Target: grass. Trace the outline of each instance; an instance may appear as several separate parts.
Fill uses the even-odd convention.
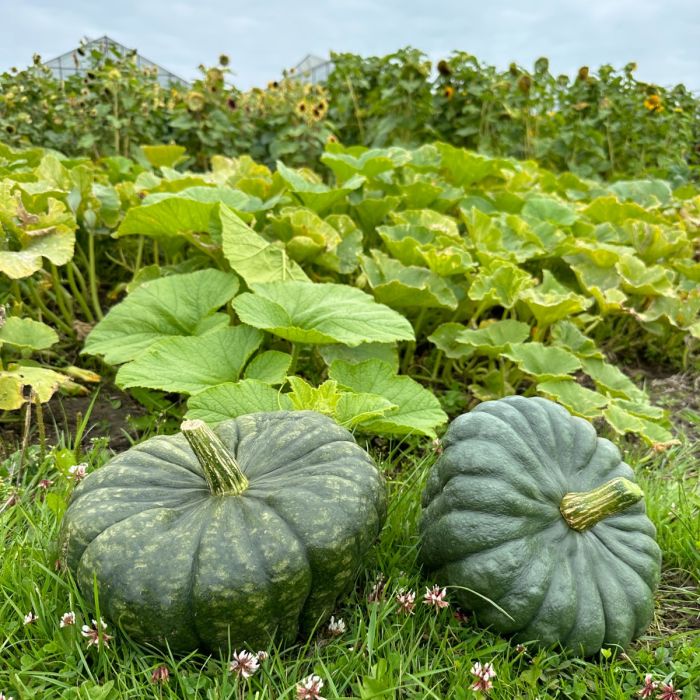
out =
[[[97,615],[86,607],[68,572],[55,570],[55,545],[60,519],[73,485],[66,471],[76,458],[70,445],[61,442],[42,457],[35,446],[29,449],[18,503],[5,507],[0,516],[3,552],[0,567],[0,691],[16,699],[47,698],[102,700],[125,698],[279,699],[296,698],[296,684],[313,672],[323,679],[325,698],[465,699],[475,697],[470,670],[474,662],[493,662],[497,675],[490,698],[595,698],[609,700],[635,697],[647,672],[682,689],[684,700],[695,698],[700,690],[700,631],[698,585],[700,530],[697,469],[690,444],[659,454],[639,452],[628,455],[645,490],[649,514],[656,525],[665,560],[655,619],[644,637],[627,650],[608,650],[589,660],[574,659],[555,650],[520,649],[514,642],[477,627],[472,619],[457,619],[453,606],[439,611],[420,602],[425,586],[433,583],[417,567],[416,554],[419,495],[432,460],[427,441],[411,446],[390,446],[375,454],[390,483],[389,520],[353,592],[334,614],[346,621],[346,632],[332,638],[324,625],[309,641],[289,649],[270,648],[260,671],[247,681],[240,681],[228,671],[230,653],[222,657],[197,654],[179,657],[138,646],[110,626],[107,631],[114,636],[109,647],[89,647],[79,628]],[[418,591],[415,615],[402,614],[394,597],[400,588]],[[96,439],[85,456],[92,471],[110,457],[104,440]],[[9,477],[19,458],[15,453],[0,468],[7,494]],[[152,683],[152,672],[164,664],[171,674],[167,683]],[[60,628],[60,616],[71,609],[77,615],[77,625]],[[379,602],[367,601],[380,575],[385,578]],[[31,610],[39,618],[25,626],[24,617]],[[39,486],[42,478],[54,481],[46,492]]]

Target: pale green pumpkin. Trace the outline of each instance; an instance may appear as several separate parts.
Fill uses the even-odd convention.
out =
[[[424,509],[420,530],[421,559],[441,583],[454,587],[453,593],[460,604],[475,611],[479,622],[503,633],[514,633],[517,640],[561,645],[583,655],[591,655],[607,644],[625,646],[644,631],[653,617],[654,593],[659,581],[661,554],[655,540],[655,528],[645,513],[642,491],[635,482],[633,472],[610,441],[597,437],[592,426],[555,403],[541,398],[512,397],[486,402],[451,422],[443,441],[444,450],[431,471],[422,499]]]

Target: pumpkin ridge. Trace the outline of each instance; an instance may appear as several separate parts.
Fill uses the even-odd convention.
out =
[[[589,570],[584,570],[583,564],[584,560],[588,565],[588,560],[580,556],[573,557],[575,571],[578,575],[573,579],[577,589],[577,610],[573,625],[562,638],[562,644],[567,645],[572,649],[574,645],[572,639],[576,630],[579,628],[579,620],[583,617],[589,617],[591,608],[599,610],[602,620],[602,632],[596,645],[602,645],[604,641],[607,627],[607,621],[605,617],[603,602],[600,593],[597,580],[591,575]],[[589,583],[588,592],[590,595],[593,591],[597,598],[597,603],[593,602],[582,594],[581,589],[581,583]],[[580,548],[581,543],[577,541],[577,548]],[[584,610],[584,600],[587,603]],[[590,569],[589,565],[585,569]]]
[[[635,622],[631,637],[633,638],[637,629],[645,629],[648,625],[653,615],[654,597],[654,593],[657,583],[655,580],[649,581],[646,576],[641,574],[624,559],[620,558],[609,547],[605,547],[606,551],[606,556],[613,561],[621,561],[630,572],[631,580],[642,584],[639,588],[648,591],[649,611],[639,606],[630,605],[630,597],[631,588],[627,586],[623,588],[623,593],[626,605],[626,609],[631,612],[634,618]],[[647,573],[654,574],[654,569],[650,568]]]
[[[295,525],[287,520],[283,515],[278,513],[278,517],[285,523],[296,540],[300,545],[306,559],[311,576],[309,589],[301,607],[300,615],[300,619],[304,619],[304,614],[310,599],[313,595],[315,590],[314,582],[316,573],[313,560],[310,554],[308,545]],[[266,505],[271,508],[275,506],[266,502]]]
[[[447,480],[443,482],[441,491],[445,491],[453,480],[463,478],[468,479],[474,477],[481,478],[487,481],[491,481],[497,484],[502,481],[502,478],[488,476],[488,473],[460,472],[449,475]],[[520,491],[519,495],[523,496],[527,501],[537,506],[553,510],[552,517],[556,517],[554,511],[556,511],[556,516],[561,517],[558,510],[552,501],[545,497],[540,500],[535,497],[538,494],[527,494]],[[465,511],[472,509],[479,510],[478,505],[478,499],[473,499],[469,504],[468,508],[459,509]]]
[[[532,423],[532,418],[528,413],[521,410],[521,402],[516,400],[523,397],[509,397],[515,400],[507,400],[503,406],[493,406],[494,411],[484,409],[482,412],[499,421],[525,445],[538,463],[542,464],[548,475],[558,470],[560,466],[554,462],[552,454],[545,448],[539,445],[534,446],[528,441],[522,438],[514,428],[510,420],[514,419],[520,422],[534,434],[540,437],[537,425]],[[545,407],[541,413],[549,423],[550,413]],[[536,411],[541,408],[540,403],[535,403]]]
[[[199,533],[197,537],[197,543],[192,555],[186,598],[192,601],[193,592],[195,588],[196,578],[199,568],[199,561],[204,533],[207,527],[207,522],[203,518],[199,528]],[[192,615],[192,627],[197,638],[198,645],[202,643],[202,635],[200,631],[196,613]],[[210,502],[205,502],[207,511],[211,510],[210,506]],[[220,505],[217,503],[217,507]]]
[[[165,506],[158,504],[153,504],[151,507],[131,513],[111,523],[106,527],[95,534],[95,536],[86,543],[81,553],[77,558],[79,561],[89,546],[102,535],[107,533],[116,526],[132,518],[148,512],[161,510],[168,511],[177,510],[178,506]],[[184,511],[195,504],[187,503],[178,508]]]
[[[625,589],[630,584],[626,581],[624,585],[615,578],[611,577],[602,577],[603,572],[600,567],[594,566],[592,572],[600,598],[605,622],[605,631],[603,644],[617,644],[624,646],[629,642],[637,625],[636,614],[632,612],[633,624],[629,626],[629,634],[620,635],[618,631],[621,625],[619,619],[613,614],[616,609],[623,609],[625,622],[629,623],[630,612],[629,597]],[[611,559],[605,555],[608,561]],[[637,572],[633,572],[635,577]]]
[[[317,445],[303,454],[270,470],[258,475],[254,477],[257,482],[281,470],[288,470],[293,471],[295,464],[310,458],[314,453],[322,449],[326,449],[330,446],[338,443],[343,444],[355,445],[359,447],[356,442],[347,439],[343,440],[339,439],[330,442]],[[312,469],[316,469],[331,462],[321,462],[323,463],[314,464],[307,468]],[[367,459],[366,461],[368,465],[375,466]]]
[[[500,542],[493,543],[481,549],[470,551],[465,554],[461,554],[449,559],[441,559],[441,566],[446,566],[476,556],[494,551],[512,541],[512,539],[507,539]],[[523,540],[537,535],[541,535],[545,530],[550,529],[558,524],[561,518],[554,518],[542,529],[526,533],[514,539]],[[562,531],[560,539],[569,534]],[[457,512],[466,513],[472,511],[462,510]]]
[[[310,472],[306,474],[294,472],[296,477],[304,476],[314,479],[324,479],[330,476],[335,480],[340,480],[355,484],[355,482],[349,474],[341,474],[337,472],[327,471],[320,471],[334,464],[330,461],[315,464],[309,467],[304,467]],[[250,489],[257,487],[265,487],[265,484],[269,481],[273,483],[278,480],[284,480],[284,475],[276,475],[268,479],[268,475],[273,472],[267,472],[254,479],[251,483]],[[299,489],[305,486],[300,484]],[[347,470],[343,465],[342,469]],[[278,471],[277,469],[272,471]]]
[[[189,445],[183,435],[179,434],[172,435],[160,435],[154,436],[133,447],[136,452],[149,457],[156,463],[156,468],[163,469],[160,465],[166,456],[168,460],[168,468],[172,466],[182,470],[192,476],[203,478],[201,467],[198,462],[190,459]],[[126,457],[127,452],[123,452],[114,458],[111,464],[129,464],[133,456]],[[162,447],[163,452],[155,451]],[[174,459],[176,454],[179,460]],[[190,468],[195,465],[195,469]]]
[[[554,584],[554,579],[557,572],[557,563],[550,555],[544,558],[547,562],[548,570],[546,577],[542,577],[544,591],[537,604],[537,607],[530,613],[526,622],[523,626],[525,630],[537,619]],[[562,540],[566,540],[569,534],[563,531],[557,539],[549,545],[557,544]],[[533,600],[537,601],[537,597]]]
[[[524,631],[532,627],[534,631],[544,623],[548,618],[542,619],[542,615],[548,604],[556,614],[556,618],[559,623],[567,619],[565,612],[571,613],[571,609],[562,610],[560,605],[555,605],[556,597],[562,590],[570,592],[573,596],[575,584],[574,575],[571,564],[568,560],[568,556],[562,557],[562,561],[555,561],[551,555],[548,559],[550,568],[548,573],[544,595],[539,600],[537,607],[530,610]],[[569,630],[573,628],[576,622],[577,609],[574,609]],[[571,544],[565,534],[562,539],[568,542],[567,555],[571,548]],[[537,637],[542,638],[542,632],[535,632]],[[544,638],[551,642],[551,638],[547,634]],[[552,619],[548,619],[549,626],[552,627]],[[564,570],[568,576],[562,579]],[[522,629],[519,636],[523,633]]]
[[[624,558],[620,557],[617,553],[612,551],[607,543],[603,540],[601,540],[597,533],[592,530],[589,533],[594,536],[598,544],[597,548],[605,551],[607,557],[613,561],[620,561],[630,570],[635,577],[642,581],[653,596],[654,590],[644,577]]]
[[[547,455],[547,459],[543,461],[530,444],[517,434],[511,425],[506,421],[505,417],[496,413],[491,413],[483,410],[479,413],[488,415],[492,419],[494,419],[503,425],[505,429],[496,437],[487,433],[485,439],[495,443],[507,451],[512,451],[514,443],[515,444],[524,446],[536,465],[540,465],[545,468],[539,470],[537,475],[546,478],[553,491],[557,493],[566,488],[565,484],[557,482],[562,480],[551,479],[557,471],[558,467],[551,462],[551,456]],[[465,442],[464,437],[460,442]],[[509,438],[508,442],[505,438]]]
[[[471,461],[473,455],[477,455],[487,446],[492,446],[487,439],[476,436],[465,439],[462,446],[469,444],[470,453],[464,456],[460,452],[466,452],[466,448],[457,453],[456,447],[447,447],[442,455],[445,459],[433,471],[436,475],[435,493],[431,495],[431,501],[453,477],[463,475],[473,475],[484,476],[494,472],[489,465],[480,462],[478,457]],[[515,488],[522,492],[526,487],[528,491],[526,495],[533,500],[543,503],[555,503],[555,498],[551,495],[542,492],[531,475],[523,470],[519,471],[510,470],[506,472],[500,472],[495,479],[507,483],[510,488]],[[441,468],[445,463],[452,468],[446,479],[443,475],[445,471]],[[508,450],[507,446],[499,443],[497,447],[507,456]],[[460,460],[467,463],[468,472],[464,469],[464,465],[457,464]]]

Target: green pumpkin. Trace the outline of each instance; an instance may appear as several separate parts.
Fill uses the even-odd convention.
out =
[[[516,396],[484,403],[451,423],[443,440],[443,452],[431,470],[422,500],[424,509],[420,529],[421,560],[441,583],[454,587],[454,595],[461,605],[475,611],[478,621],[504,633],[514,633],[518,641],[537,641],[545,646],[557,643],[584,656],[596,653],[604,644],[625,646],[645,630],[653,616],[653,595],[659,580],[661,554],[655,540],[655,528],[646,515],[641,491],[613,443],[598,437],[591,425],[549,400]]]
[[[138,641],[182,651],[198,648],[255,647],[266,645],[274,634],[281,641],[294,640],[300,631],[309,632],[351,585],[367,551],[379,532],[385,516],[385,483],[374,463],[348,431],[318,413],[303,411],[252,414],[222,423],[213,431],[201,421],[185,421],[180,434],[152,438],[117,456],[76,487],[62,523],[61,548],[66,563],[73,573],[83,594],[93,604],[93,579],[97,582],[100,612]]]

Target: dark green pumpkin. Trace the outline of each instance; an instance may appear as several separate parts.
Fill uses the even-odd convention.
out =
[[[349,432],[321,414],[307,411],[251,414],[221,424],[213,432],[199,420],[183,423],[183,433],[152,438],[121,454],[90,475],[75,490],[62,524],[61,543],[63,555],[83,594],[93,603],[93,582],[96,578],[101,613],[138,641],[179,650],[266,645],[272,636],[289,641],[331,612],[339,596],[351,585],[365,554],[379,532],[385,516],[385,484],[375,465]]]
[[[422,500],[424,510],[420,527],[421,557],[424,565],[435,572],[439,582],[454,587],[453,593],[460,604],[475,611],[478,621],[504,633],[514,633],[518,641],[536,641],[545,645],[558,643],[580,654],[591,655],[605,645],[625,646],[647,628],[654,610],[653,594],[659,579],[661,554],[655,540],[655,528],[646,515],[641,491],[613,443],[597,437],[591,425],[553,402],[538,398],[511,397],[486,403],[452,421],[443,440],[443,452],[432,468]]]

